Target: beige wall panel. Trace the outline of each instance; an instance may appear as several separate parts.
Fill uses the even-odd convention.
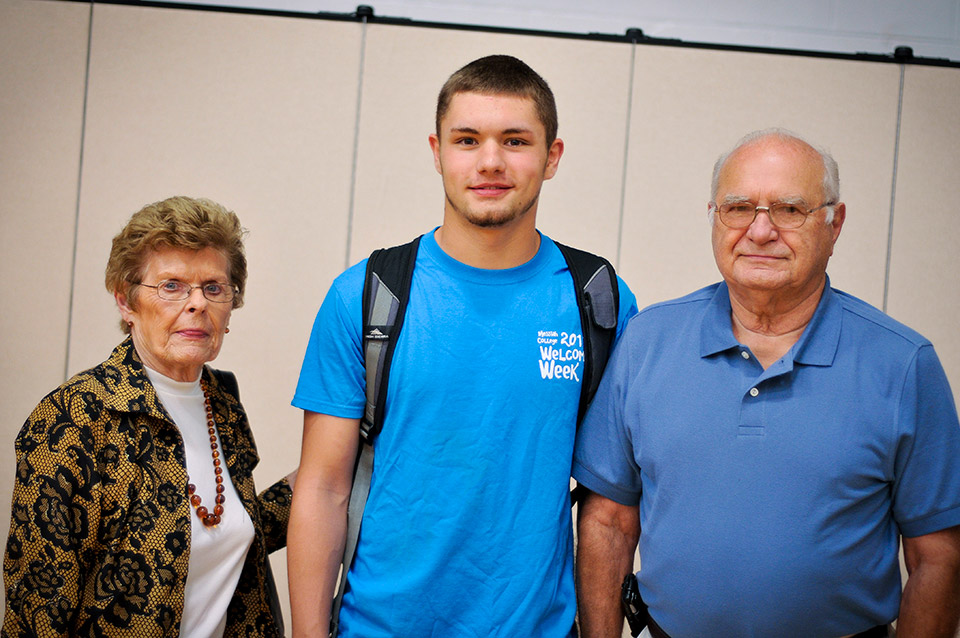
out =
[[[906,67],[892,247],[888,311],[891,316],[908,324],[932,341],[945,368],[956,398],[960,401],[960,332],[957,328],[957,318],[960,314],[960,286],[957,281],[960,270],[960,231],[954,204],[960,201],[960,86],[960,68]]]
[[[833,284],[876,305],[882,305],[887,231],[895,139],[899,72],[894,65],[788,56],[641,46],[637,57],[620,271],[637,295],[640,305],[679,296],[720,279],[713,260],[706,214],[713,162],[743,135],[754,130],[778,125],[790,129],[829,149],[840,164],[841,198],[847,203],[847,220],[829,268]]]
[[[195,11],[95,5],[88,116],[81,199],[75,311],[69,358],[72,371],[100,362],[121,338],[113,300],[103,289],[103,272],[112,237],[141,205],[175,194],[209,197],[236,211],[250,232],[247,243],[250,276],[245,306],[234,313],[221,355],[214,365],[236,371],[262,458],[255,477],[261,489],[295,467],[299,459],[302,413],[290,405],[310,327],[325,290],[344,262],[360,36],[357,24]],[[273,559],[280,589],[286,594],[286,570],[282,554]]]
[[[246,305],[234,315],[222,355],[214,365],[237,372],[262,455],[256,478],[262,488],[294,467],[299,457],[301,414],[289,405],[313,317],[333,277],[377,247],[401,242],[442,222],[443,192],[429,149],[437,91],[450,73],[472,59],[494,52],[518,55],[543,75],[555,90],[566,151],[556,178],[544,185],[538,227],[557,239],[619,259],[619,269],[643,305],[687,292],[716,280],[705,215],[712,161],[744,132],[774,124],[790,128],[831,149],[840,165],[848,218],[830,269],[834,284],[879,306],[882,302],[900,67],[839,60],[644,46],[501,34],[103,4],[90,5],[39,1],[0,0],[0,221],[0,278],[7,282],[2,321],[0,511],[9,511],[13,437],[32,406],[62,379],[64,365],[72,373],[101,361],[121,338],[116,308],[101,284],[111,238],[141,205],[175,194],[211,197],[236,210],[250,233],[247,243],[250,272]],[[960,267],[955,246],[960,238],[944,203],[959,200],[960,82],[957,69],[907,67],[888,311],[933,339],[955,388],[960,388],[960,340],[952,326],[960,308],[960,289],[949,275]],[[88,26],[93,31],[85,136],[81,136]],[[625,141],[629,146],[622,236],[618,236]],[[282,552],[273,561],[286,610],[286,571]],[[355,183],[353,169],[358,86],[362,89]],[[629,114],[631,60],[636,55],[632,110]],[[78,196],[77,261],[71,272]]]
[[[0,1],[0,194],[0,275],[3,299],[0,323],[0,512],[9,513],[14,474],[14,441],[22,423],[42,397],[64,380],[70,287],[82,123],[83,97],[89,8],[81,4],[12,0]],[[9,526],[6,518],[2,518],[0,537],[5,545]]]
[[[629,48],[624,45],[537,37],[435,29],[371,25],[367,34],[353,232],[350,251],[351,264],[367,256],[373,248],[403,242],[441,223],[444,199],[440,176],[436,173],[427,139],[433,130],[437,94],[448,76],[466,63],[488,54],[503,53],[520,57],[545,78],[555,93],[559,115],[559,136],[567,145],[556,177],[543,185],[537,227],[556,239],[612,257],[616,248],[629,73]]]

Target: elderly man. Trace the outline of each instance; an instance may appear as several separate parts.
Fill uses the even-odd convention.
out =
[[[825,271],[845,218],[835,160],[786,131],[768,130],[749,135],[716,163],[710,209],[714,255],[724,281],[686,296],[647,308],[630,321],[611,360],[597,396],[578,435],[573,474],[590,491],[579,514],[578,595],[584,637],[621,635],[620,587],[639,541],[639,592],[648,609],[646,635],[684,637],[792,637],[887,636],[887,624],[897,619],[899,638],[955,636],[960,611],[960,428],[949,384],[930,342],[862,301],[832,288]],[[901,596],[898,544],[901,537],[909,576]]]

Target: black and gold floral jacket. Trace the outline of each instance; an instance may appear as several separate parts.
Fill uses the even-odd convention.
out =
[[[25,636],[178,636],[191,541],[191,507],[186,496],[185,451],[181,435],[162,405],[128,337],[101,365],[75,376],[42,400],[23,426],[16,441],[17,462],[10,531],[3,566],[7,605],[0,635],[11,638]],[[259,459],[247,419],[236,392],[232,376],[205,367],[203,371],[231,479],[255,528],[255,536],[227,613],[225,636],[282,636],[283,628],[267,553],[284,546],[291,494],[285,479],[258,496],[251,473]]]

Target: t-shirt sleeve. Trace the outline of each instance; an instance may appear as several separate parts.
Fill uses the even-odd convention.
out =
[[[630,433],[631,425],[624,415],[632,413],[627,404],[629,400],[628,392],[632,375],[630,350],[631,332],[628,326],[615,347],[597,392],[578,431],[575,450],[572,474],[579,483],[592,491],[624,505],[637,505],[641,490],[640,471],[636,462]]]
[[[348,270],[334,281],[317,314],[310,336],[292,404],[301,409],[343,418],[361,418],[365,403],[365,376],[361,343],[362,290],[365,267],[365,261]]]
[[[897,447],[893,488],[893,514],[904,536],[911,537],[927,534],[960,524],[960,426],[952,392],[941,364],[932,346],[927,345],[920,348],[906,376],[900,402]]]
[[[635,295],[623,280],[617,276],[619,296],[619,311],[617,331],[617,340],[621,336],[629,319],[638,313],[638,309]]]

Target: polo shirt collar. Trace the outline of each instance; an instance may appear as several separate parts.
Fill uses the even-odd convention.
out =
[[[728,288],[726,282],[720,282],[707,306],[702,319],[700,355],[704,357],[710,356],[726,350],[739,347],[739,343],[733,335],[731,321],[731,307]]]
[[[842,308],[840,300],[831,287],[829,276],[827,276],[824,290],[815,312],[799,341],[792,348],[794,362],[807,365],[830,366],[834,360],[839,343],[842,320]],[[732,333],[731,315],[731,307],[728,288],[726,282],[721,282],[717,287],[703,314],[700,333],[701,339],[700,352],[702,358],[741,346]]]
[[[794,362],[808,365],[827,366],[832,365],[836,355],[840,338],[843,311],[841,302],[836,293],[832,290],[829,276],[827,276],[823,292],[818,307],[797,344],[793,348],[795,353]]]

